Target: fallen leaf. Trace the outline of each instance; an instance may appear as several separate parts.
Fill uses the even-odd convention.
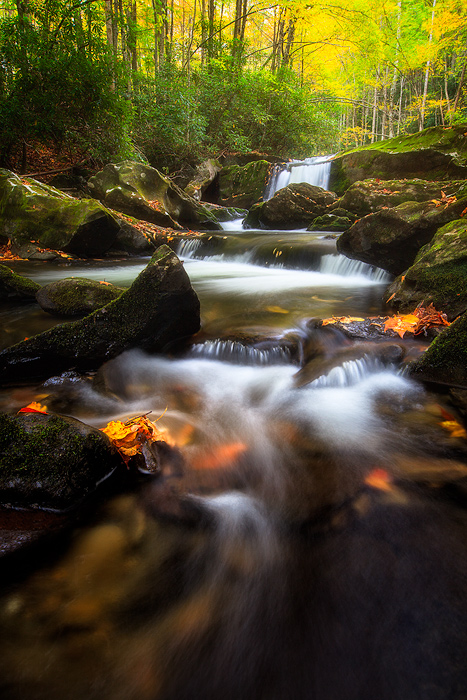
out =
[[[266,310],[272,313],[276,313],[287,314],[289,313],[289,311],[278,306],[269,306],[265,308],[267,309]]]
[[[24,407],[19,410],[18,413],[38,413],[47,414],[47,406],[45,405],[41,405],[40,403],[36,402],[32,402],[25,407]]]
[[[443,428],[450,432],[451,437],[456,438],[467,438],[467,433],[464,427],[456,420],[452,419],[453,420],[447,420],[440,423]]]
[[[349,324],[355,322],[361,322],[365,320],[364,318],[358,317],[345,316],[341,317],[334,317],[333,317],[322,320],[322,326],[327,326],[325,325],[340,323],[344,325]]]
[[[402,339],[406,332],[414,332],[419,322],[418,317],[412,314],[407,314],[405,315],[395,315],[386,319],[384,326],[384,331],[392,330],[398,334]]]
[[[376,468],[367,474],[364,480],[366,484],[372,488],[388,492],[392,490],[392,478],[387,471],[381,468]]]

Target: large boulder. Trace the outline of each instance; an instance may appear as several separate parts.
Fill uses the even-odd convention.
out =
[[[221,164],[216,159],[212,158],[200,164],[196,169],[196,174],[190,181],[184,190],[188,195],[199,201],[203,198],[203,194],[211,185],[222,168]]]
[[[413,265],[402,275],[397,278],[385,293],[385,300],[390,302],[393,309],[403,312],[409,312],[420,304],[426,306],[432,303],[437,310],[445,312],[450,320],[467,311],[467,220],[460,219],[449,223],[439,229],[431,241],[420,250]]]
[[[154,168],[141,163],[126,161],[116,164],[109,164],[88,181],[89,192],[107,206],[139,219],[159,225],[176,228],[185,227],[197,227],[209,230],[220,230],[220,226],[211,212]]]
[[[389,180],[407,178],[418,178],[436,180],[463,179],[467,178],[467,125],[460,125],[452,127],[432,127],[408,136],[392,138],[348,151],[334,158],[331,166],[330,187],[341,195],[354,182],[371,178],[378,178],[382,180]]]
[[[218,185],[217,200],[219,204],[229,207],[235,207],[248,209],[262,198],[269,175],[270,163],[265,160],[255,160],[244,165],[232,164],[227,166],[222,169],[218,176]]]
[[[18,415],[0,414],[0,502],[2,506],[28,508],[67,509],[77,505],[96,489],[97,485],[122,466],[122,461],[107,437],[100,431],[72,418],[52,414],[34,413],[19,413]]]
[[[370,179],[363,181],[359,181],[350,186],[342,197],[329,209],[343,208],[352,212],[361,217],[385,208],[391,208],[408,201],[423,202],[440,198],[444,195],[449,196],[457,191],[461,183],[457,182],[448,183],[432,182],[420,179],[404,180],[391,180],[383,181],[376,179]]]
[[[10,268],[4,265],[0,265],[0,300],[30,301],[35,299],[36,294],[40,288],[39,284],[30,279],[14,273]]]
[[[53,315],[68,316],[83,316],[92,312],[120,296],[123,290],[109,283],[76,277],[71,277],[56,281],[43,286],[36,292],[36,299],[43,310]]]
[[[18,247],[29,244],[32,240],[43,248],[48,248],[87,257],[99,256],[106,253],[114,242],[120,227],[112,214],[97,201],[88,199],[77,200],[54,188],[29,178],[24,180],[8,170],[0,170],[0,235],[9,238],[14,246]]]
[[[380,267],[397,276],[412,265],[420,248],[431,240],[439,227],[458,218],[467,205],[467,198],[462,198],[451,203],[422,202],[407,202],[389,209],[384,209],[360,219],[347,231],[342,234],[337,243],[338,251],[349,257]]]
[[[467,389],[467,313],[460,316],[433,341],[420,359],[410,364],[410,371],[412,375],[425,381],[443,384],[451,384]]]
[[[0,353],[0,381],[4,383],[34,378],[46,378],[72,368],[93,369],[127,349],[138,347],[149,351],[162,352],[198,331],[200,324],[199,301],[191,286],[189,278],[177,257],[167,246],[160,246],[147,266],[134,281],[131,287],[114,300],[81,320],[61,324],[8,348]]]
[[[270,199],[252,208],[244,223],[245,228],[254,228],[287,229],[307,226],[315,219],[329,212],[328,207],[335,202],[337,198],[335,194],[324,189],[307,183],[290,184],[281,189]]]

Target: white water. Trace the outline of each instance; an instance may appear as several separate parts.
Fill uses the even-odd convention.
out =
[[[272,197],[280,189],[290,184],[305,182],[328,190],[332,155],[307,158],[304,161],[294,160],[283,166],[276,166],[267,185],[263,198],[265,202]]]
[[[277,346],[266,349],[261,349],[243,344],[237,341],[225,340],[211,340],[193,346],[189,354],[191,356],[197,356],[239,364],[254,365],[263,365],[282,364],[290,362],[290,354],[287,350]]]

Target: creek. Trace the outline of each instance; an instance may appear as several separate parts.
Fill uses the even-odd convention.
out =
[[[2,410],[12,410],[47,393],[62,403],[62,411],[101,428],[110,420],[152,411],[159,421],[181,448],[186,466],[170,465],[159,478],[149,479],[133,492],[116,494],[98,505],[87,522],[77,524],[0,592],[0,697],[5,700],[332,700],[440,700],[466,697],[467,569],[465,554],[466,519],[461,491],[446,486],[441,474],[466,460],[463,445],[442,429],[439,399],[389,364],[365,358],[344,363],[316,381],[301,386],[295,375],[317,342],[327,357],[350,345],[338,332],[318,333],[309,319],[343,315],[370,316],[381,312],[381,295],[389,280],[385,273],[336,255],[334,239],[314,232],[226,231],[222,245],[207,251],[201,241],[185,241],[178,251],[201,301],[203,332],[184,356],[170,358],[129,351],[108,364],[97,383],[88,378],[73,377],[2,392]],[[67,263],[63,266],[16,262],[11,266],[42,283],[75,274],[127,286],[148,261],[132,259],[124,262]],[[31,305],[2,313],[7,341],[28,336],[52,322]]]

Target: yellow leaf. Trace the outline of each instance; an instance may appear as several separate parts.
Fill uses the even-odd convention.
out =
[[[340,323],[346,325],[355,322],[361,322],[365,320],[364,318],[358,317],[345,316],[341,317],[333,317],[322,320],[322,326],[327,326],[325,325]]]
[[[278,306],[269,306],[265,308],[267,309],[266,310],[272,313],[276,313],[287,314],[289,313],[289,311]]]

